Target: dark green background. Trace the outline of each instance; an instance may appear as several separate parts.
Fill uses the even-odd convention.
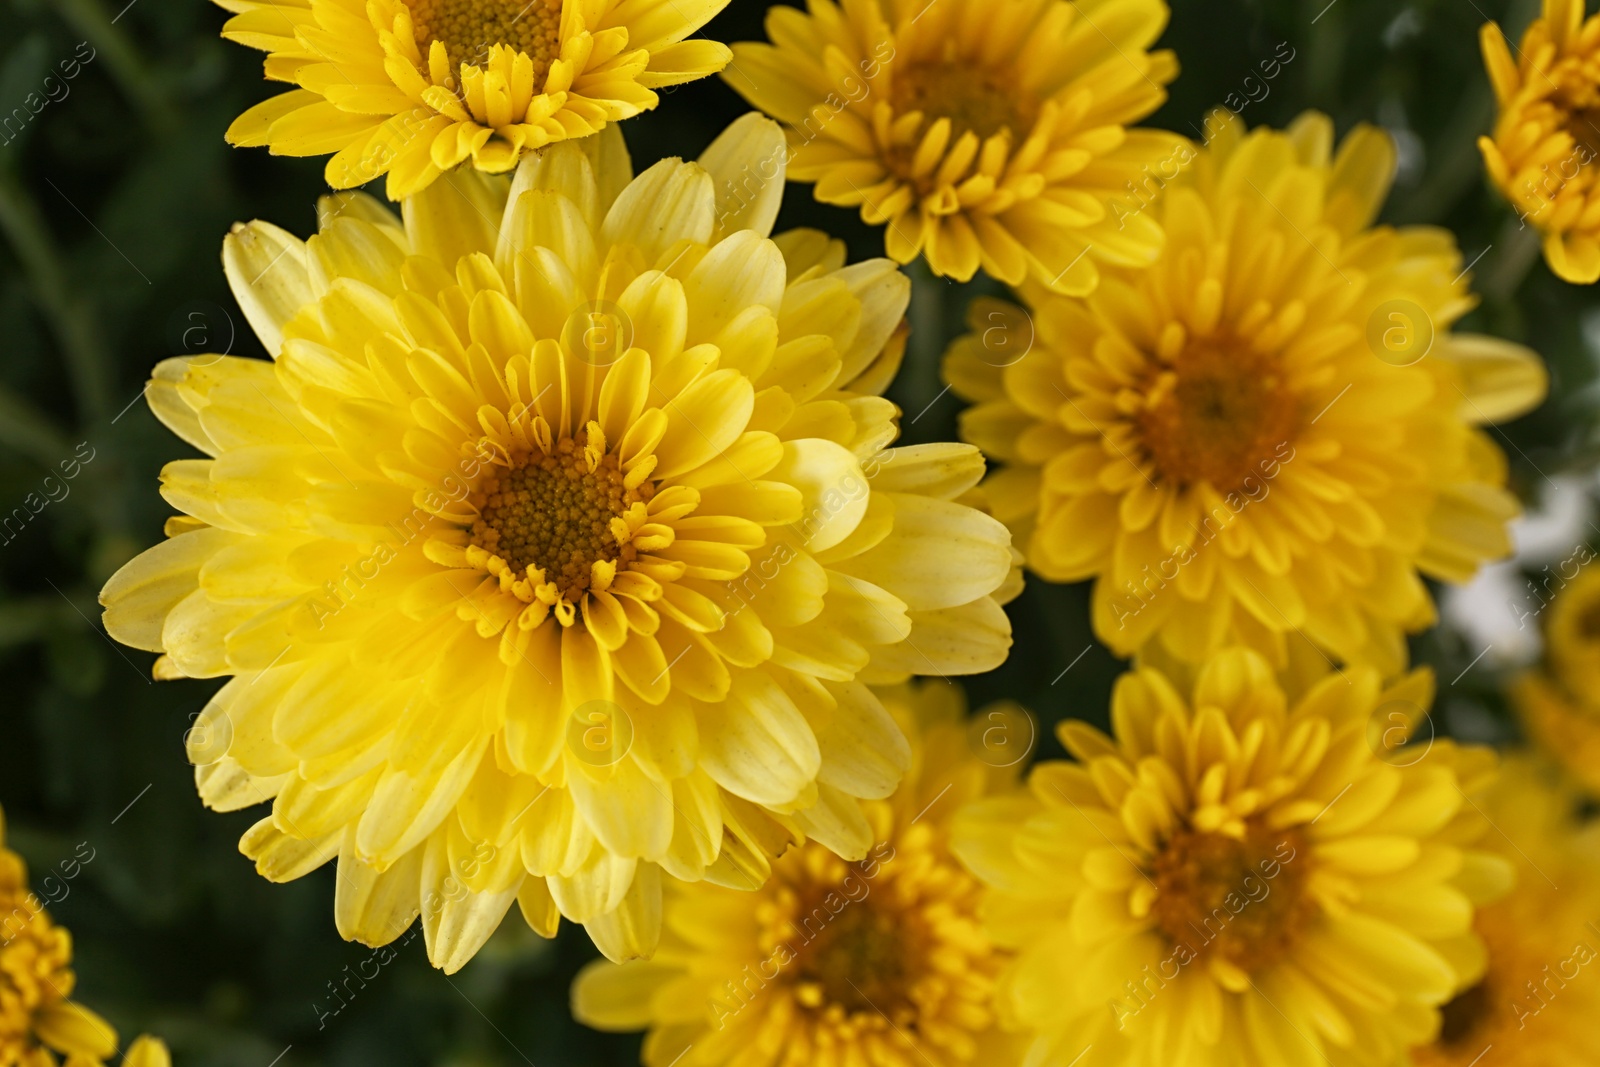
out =
[[[225,348],[236,324],[235,354],[262,355],[230,298],[218,259],[230,223],[261,216],[306,236],[322,186],[320,163],[227,148],[221,134],[236,113],[268,94],[258,54],[219,40],[224,11],[197,0],[12,0],[0,11],[0,117],[15,107],[86,40],[99,54],[0,157],[0,515],[21,504],[84,441],[95,452],[69,489],[0,550],[0,792],[15,844],[42,878],[86,841],[95,853],[52,911],[75,934],[81,998],[109,1016],[127,1037],[151,1029],[168,1038],[182,1067],[325,1063],[567,1065],[635,1062],[637,1039],[593,1034],[569,1020],[565,1000],[572,973],[594,953],[580,930],[544,946],[513,917],[479,958],[451,980],[429,969],[418,937],[342,1013],[318,1026],[328,987],[371,955],[334,932],[331,867],[288,887],[260,880],[234,844],[256,815],[203,812],[183,756],[182,734],[217,683],[150,683],[151,655],[114,647],[99,626],[95,592],[119,563],[158,538],[166,509],[155,491],[159,466],[188,453],[136,400],[151,366],[171,354]],[[1297,53],[1243,118],[1282,125],[1307,106],[1330,111],[1342,133],[1357,121],[1377,121],[1401,133],[1406,162],[1385,221],[1448,225],[1470,259],[1493,245],[1474,271],[1485,303],[1465,325],[1529,343],[1550,361],[1553,400],[1505,431],[1517,489],[1529,500],[1550,488],[1544,476],[1590,460],[1596,363],[1581,334],[1596,305],[1592,292],[1554,279],[1484,179],[1474,140],[1492,121],[1492,101],[1478,54],[1477,28],[1491,15],[1521,31],[1536,5],[1485,0],[1338,0],[1318,17],[1324,0],[1184,0],[1163,43],[1177,50],[1184,68],[1155,124],[1189,133],[1286,41]],[[1061,674],[1089,645],[1085,588],[1033,588],[1012,607],[1018,646],[1006,668],[970,683],[975,699],[1015,696],[1050,723],[1068,715],[1104,721],[1106,693],[1119,664],[1098,646]],[[912,353],[893,394],[905,410],[910,441],[952,437],[958,403],[940,392],[936,358],[960,326],[969,290],[918,274]],[[720,80],[671,90],[658,111],[624,126],[637,163],[699,152],[743,104]],[[849,213],[819,206],[795,187],[783,223],[821,226],[849,239],[856,257],[881,254],[881,239]],[[1438,632],[1416,642],[1416,655],[1450,679],[1479,651]],[[1445,726],[1476,705],[1499,715],[1492,675],[1480,669],[1452,689]],[[706,32],[721,41],[758,38],[764,3],[738,0]]]

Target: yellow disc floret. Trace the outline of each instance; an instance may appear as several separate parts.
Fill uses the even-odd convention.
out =
[[[568,599],[576,601],[590,585],[595,564],[625,564],[636,556],[624,518],[632,505],[647,502],[654,495],[651,483],[630,489],[615,455],[596,456],[586,449],[584,437],[563,439],[552,453],[526,458],[508,470],[491,474],[481,486],[481,517],[472,525],[472,543],[504,561],[514,573],[542,572]]]
[[[1238,488],[1295,435],[1300,404],[1273,358],[1255,352],[1244,344],[1202,343],[1188,345],[1169,363],[1153,373],[1142,396],[1132,389],[1118,396],[1118,404],[1132,406],[1142,445],[1165,482],[1183,488],[1206,481],[1225,492]],[[1181,327],[1171,333],[1182,335]]]
[[[1287,956],[1316,907],[1305,893],[1307,866],[1291,862],[1305,851],[1304,835],[1295,830],[1273,832],[1256,820],[1242,839],[1216,832],[1182,829],[1169,838],[1153,862],[1151,875],[1157,894],[1153,908],[1156,925],[1173,946],[1215,940],[1214,952],[1243,971],[1254,972]]]
[[[562,0],[535,0],[525,3],[502,0],[409,0],[417,46],[425,53],[435,40],[445,45],[453,64],[469,63],[481,65],[490,48],[496,45],[506,46],[533,59],[535,79],[541,78],[559,55]]]

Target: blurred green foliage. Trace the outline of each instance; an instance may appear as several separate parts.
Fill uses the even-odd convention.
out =
[[[257,54],[219,40],[222,10],[196,0],[5,0],[0,16],[0,123],[27,108],[0,136],[0,519],[26,511],[0,534],[0,791],[14,843],[43,879],[87,843],[95,858],[48,896],[76,939],[81,998],[109,1016],[128,1039],[144,1029],[165,1035],[183,1067],[325,1063],[565,1065],[636,1063],[637,1038],[596,1035],[572,1022],[565,1007],[570,976],[594,953],[580,930],[543,945],[513,916],[478,960],[452,979],[429,969],[419,937],[405,942],[377,973],[370,950],[340,941],[332,925],[332,867],[287,887],[259,879],[234,845],[256,814],[207,814],[195,798],[181,739],[216,683],[151,683],[151,656],[113,646],[99,626],[95,592],[116,566],[159,536],[166,510],[155,489],[161,463],[187,454],[138,401],[150,367],[166,356],[209,349],[263,355],[234,306],[219,266],[220,239],[233,221],[264,217],[307,235],[322,188],[321,163],[228,149],[221,133],[241,109],[269,94]],[[1330,112],[1340,130],[1375,121],[1397,133],[1403,166],[1385,221],[1444,225],[1456,234],[1484,300],[1465,325],[1531,344],[1550,362],[1553,400],[1499,433],[1523,497],[1536,500],[1558,471],[1594,464],[1596,298],[1551,276],[1512,214],[1485,183],[1474,140],[1492,121],[1492,100],[1478,54],[1477,29],[1491,15],[1520,33],[1537,5],[1476,0],[1179,0],[1164,44],[1177,50],[1184,70],[1153,124],[1195,135],[1207,110],[1235,94],[1247,123],[1282,125],[1307,106]],[[1031,586],[1011,608],[1018,639],[1010,664],[967,685],[976,703],[1004,695],[1022,700],[1048,725],[1069,715],[1103,722],[1110,682],[1121,666],[1090,638],[1086,588]],[[911,356],[895,391],[911,442],[953,437],[958,405],[938,381],[938,358],[982,284],[956,286],[917,272]],[[624,127],[637,163],[697,154],[743,107],[728,87],[714,80],[671,90],[659,110]],[[849,213],[821,206],[793,188],[780,225],[817,225],[849,240],[854,257],[881,254],[881,238]],[[1418,640],[1416,656],[1452,678],[1478,651],[1445,631]],[[758,38],[766,3],[737,0],[706,32],[723,41]],[[1494,708],[1493,678],[1480,670],[1451,699]],[[1268,80],[1262,66],[1286,42],[1295,55]]]

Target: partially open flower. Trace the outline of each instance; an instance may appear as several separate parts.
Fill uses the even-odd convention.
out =
[[[76,985],[70,933],[53,922],[40,899],[28,889],[25,867],[20,857],[5,847],[5,817],[0,811],[0,1063],[12,1067],[54,1067],[63,1060],[73,1067],[96,1066],[115,1054],[118,1040],[114,1029],[96,1013],[69,999]]]
[[[1570,282],[1590,284],[1600,278],[1600,15],[1584,20],[1584,0],[1544,0],[1542,15],[1525,30],[1515,58],[1499,25],[1492,22],[1482,27],[1481,46],[1500,110],[1492,135],[1478,141],[1490,176],[1524,221],[1542,233],[1544,255],[1554,273]]]

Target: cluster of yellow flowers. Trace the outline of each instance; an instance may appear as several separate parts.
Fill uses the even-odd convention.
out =
[[[267,51],[266,76],[296,86],[249,110],[228,132],[233,143],[329,158],[327,182],[343,191],[386,174],[391,207],[358,191],[325,196],[309,240],[257,220],[224,241],[226,278],[272,361],[209,355],[160,363],[146,395],[157,417],[204,456],[166,466],[167,539],[122,567],[101,594],[111,635],[158,655],[157,678],[226,678],[188,738],[201,800],[221,812],[271,803],[240,844],[265,878],[287,882],[337,859],[334,917],[343,937],[384,946],[420,919],[431,961],[448,972],[468,963],[514,905],[542,936],[579,922],[605,956],[577,980],[573,1011],[598,1028],[644,1031],[650,1067],[1330,1064],[1337,1067],[1494,1062],[1587,1063],[1600,981],[1573,974],[1597,955],[1582,908],[1600,885],[1568,788],[1531,760],[1431,737],[1432,674],[1408,668],[1406,638],[1436,622],[1427,579],[1461,583],[1510,550],[1506,459],[1485,429],[1539,405],[1547,375],[1533,351],[1453,327],[1476,304],[1455,238],[1443,229],[1378,225],[1397,159],[1387,134],[1308,113],[1280,131],[1215,112],[1201,141],[1134,126],[1161,105],[1178,60],[1152,48],[1168,20],[1164,0],[819,0],[769,11],[768,42],[726,46],[694,36],[728,0],[221,0],[229,39]],[[1600,24],[1575,0],[1549,0],[1514,64],[1496,28],[1483,39],[1503,115],[1484,156],[1564,278],[1600,276],[1591,117],[1600,114]],[[987,722],[1029,729],[1025,711],[1001,705],[970,719],[948,678],[1001,665],[1024,568],[1044,582],[1093,581],[1093,631],[1136,666],[1116,685],[1108,734],[1072,719],[1058,733],[1073,759],[1034,766],[988,743]],[[899,410],[883,397],[906,351],[907,264],[921,256],[936,275],[1007,283],[1019,302],[979,301],[944,364],[967,442],[897,447]],[[634,169],[617,123],[659,103],[655,89],[722,71],[753,106],[698,158]],[[816,230],[773,232],[787,177],[883,226],[887,258],[848,264],[843,244]]]
[[[71,999],[77,979],[72,967],[72,940],[68,931],[54,923],[40,898],[30,889],[26,866],[21,857],[6,846],[4,813],[0,810],[0,1064],[4,1067],[57,1067],[64,1061],[68,1067],[98,1067],[119,1051],[116,1031],[98,1014]],[[144,1034],[125,1050],[122,1067],[172,1067],[168,1050],[161,1040]]]

